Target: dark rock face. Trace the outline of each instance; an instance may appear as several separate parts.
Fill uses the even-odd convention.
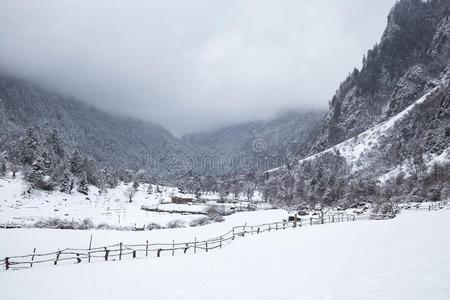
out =
[[[398,2],[389,14],[387,26],[379,44],[369,51],[363,61],[363,67],[359,72],[356,68],[340,86],[330,103],[330,110],[321,128],[320,133],[310,145],[309,149],[310,153],[318,152],[354,136],[398,113],[436,85],[449,64],[450,56],[450,2],[435,0],[425,2],[418,0],[403,0]]]

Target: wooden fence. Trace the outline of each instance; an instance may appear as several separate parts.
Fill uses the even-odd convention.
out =
[[[157,243],[150,243],[148,240],[141,244],[127,244],[121,243],[87,249],[77,248],[69,248],[47,253],[37,253],[35,248],[32,254],[17,256],[11,256],[0,260],[0,270],[15,270],[35,267],[37,265],[57,265],[71,263],[76,264],[86,262],[109,261],[167,256],[173,256],[176,254],[183,254],[203,252],[207,252],[223,247],[227,245],[237,238],[261,233],[305,226],[309,226],[321,224],[343,222],[349,222],[372,219],[374,218],[369,214],[350,214],[342,212],[330,214],[320,214],[313,217],[299,217],[295,216],[293,221],[283,221],[250,226],[246,225],[233,227],[231,230],[215,238],[203,240],[196,240],[187,242]],[[440,209],[444,207],[444,203],[439,203],[432,206],[426,206],[431,210]],[[411,209],[428,209],[420,207],[411,207]]]

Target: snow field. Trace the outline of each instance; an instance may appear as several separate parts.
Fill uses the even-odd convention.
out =
[[[331,224],[278,231],[236,240],[232,245],[221,250],[208,253],[152,259],[105,263],[61,266],[57,268],[39,268],[21,271],[0,273],[0,298],[5,300],[20,299],[232,299],[440,299],[450,299],[450,241],[447,237],[450,226],[450,209],[430,212],[408,211],[392,220]]]
[[[178,193],[178,189],[174,187],[160,187],[161,193],[156,193],[156,186],[152,186],[154,191],[151,195],[147,193],[148,184],[141,184],[130,203],[126,195],[126,191],[131,184],[126,185],[122,183],[114,189],[109,189],[107,193],[100,193],[98,189],[91,186],[89,196],[76,192],[69,195],[57,191],[49,192],[32,190],[30,195],[27,191],[27,186],[19,177],[14,179],[10,176],[0,179],[0,224],[14,224],[31,226],[38,221],[47,219],[51,217],[58,218],[69,221],[79,222],[86,218],[90,219],[95,225],[104,224],[117,227],[127,228],[136,227],[141,228],[150,223],[156,223],[164,227],[169,222],[175,220],[181,220],[188,226],[191,221],[202,216],[189,214],[188,212],[204,212],[209,205],[216,204],[219,195],[211,194],[203,196],[208,203],[204,205],[169,204],[172,196],[177,196],[194,198],[194,195]],[[169,213],[152,212],[141,210],[142,205],[149,207],[156,207],[168,211],[173,210],[184,211],[188,213]],[[260,202],[261,196],[256,192],[252,200]],[[240,200],[244,200],[244,195],[240,195]]]
[[[290,215],[286,210],[261,210],[263,211],[245,212],[236,213],[225,217],[225,221],[220,223],[213,223],[208,225],[197,227],[190,227],[144,231],[93,230],[77,230],[43,229],[24,228],[18,229],[0,229],[0,257],[30,254],[36,246],[38,252],[51,252],[67,248],[88,248],[91,234],[93,237],[92,247],[101,247],[122,242],[125,244],[141,244],[149,240],[149,243],[156,242],[166,243],[191,241],[195,238],[199,239],[207,239],[219,236],[230,230],[233,226],[249,225],[267,223],[284,220]]]

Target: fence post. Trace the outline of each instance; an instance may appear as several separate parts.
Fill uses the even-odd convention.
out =
[[[91,256],[90,252],[92,245],[92,239],[93,237],[91,233],[90,238],[89,247],[88,256],[88,260],[89,264],[91,260]]]
[[[174,251],[175,245],[173,244],[175,244],[173,239],[172,250],[172,256],[174,256],[174,252],[175,250]]]
[[[208,252],[208,243],[206,240],[205,245],[206,252]]]
[[[321,215],[321,224],[324,224],[324,213],[322,210]]]
[[[253,226],[251,226],[251,233],[253,236],[254,231],[253,233]]]
[[[184,253],[185,255],[189,247],[188,243],[186,243],[186,246],[184,250]]]
[[[310,225],[312,225],[312,222],[313,218],[311,216],[310,218]]]
[[[220,248],[222,248],[222,242],[223,238],[224,237],[220,236]],[[259,230],[259,229],[258,228],[258,230]]]
[[[119,260],[121,260],[122,256],[122,248],[123,244],[124,243],[120,242],[119,247]]]
[[[157,257],[160,257],[160,253],[162,249],[161,248],[157,250]]]
[[[146,257],[148,257],[148,239],[146,242]]]
[[[332,221],[334,224],[334,213],[332,216]]]
[[[268,228],[268,232],[272,231],[271,230],[271,224],[269,222]]]
[[[257,232],[258,235],[260,232],[260,227],[258,227]]]
[[[298,227],[297,226],[297,214],[295,214],[294,219],[294,228]]]
[[[132,255],[133,255],[133,259],[136,258],[136,250],[133,250]]]
[[[276,232],[278,229],[278,222],[274,224],[276,224]]]
[[[80,255],[81,254],[77,253],[77,257],[76,260],[77,258],[77,263],[81,263]]]
[[[107,247],[105,247],[105,261],[108,261],[109,254],[110,250],[107,249]]]
[[[197,246],[197,239],[195,236],[194,247],[194,254],[196,254]],[[234,228],[233,227],[233,232],[234,232]],[[233,234],[234,237],[234,233]]]
[[[56,257],[55,262],[54,260],[54,265],[57,265],[58,260],[61,253],[61,251],[58,251]]]
[[[7,256],[5,259],[5,269],[8,270],[9,270],[10,266],[9,258]]]
[[[36,251],[36,248],[34,248],[32,258],[31,259],[30,268],[33,267],[33,263]]]

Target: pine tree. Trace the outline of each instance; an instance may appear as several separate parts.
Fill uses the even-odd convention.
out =
[[[98,170],[96,164],[94,160],[89,158],[84,158],[82,165],[82,169],[86,172],[88,183],[93,185],[98,186],[99,181],[99,177]]]
[[[195,197],[197,200],[200,200],[201,194],[202,196],[201,188],[198,186],[196,186],[194,191]]]
[[[73,184],[70,175],[68,171],[66,171],[63,176],[62,181],[61,180],[59,191],[64,193],[71,194],[73,186]]]
[[[53,151],[59,158],[63,158],[65,156],[65,152],[61,138],[57,130],[55,129],[53,129],[47,138],[47,142],[49,146]]]
[[[47,168],[47,164],[45,159],[41,156],[37,156],[35,161],[32,163],[30,172],[27,177],[26,175],[26,180],[30,183],[33,188],[46,190],[50,188],[47,184],[47,180],[45,180],[45,176]]]
[[[119,182],[117,172],[110,171],[109,169],[104,169],[103,171],[105,179],[106,186],[109,188],[116,188]]]
[[[36,153],[37,151],[38,143],[38,139],[36,130],[33,128],[27,128],[25,137],[23,138],[22,159],[24,163],[31,165],[35,158]]]
[[[147,190],[147,194],[152,194],[153,192],[153,188],[152,184],[149,184]]]
[[[137,191],[139,187],[139,183],[136,181],[135,181],[132,186],[132,188],[136,191]]]
[[[88,195],[89,190],[89,186],[86,173],[84,171],[80,177],[80,179],[78,183],[78,186],[77,191],[83,194]]]
[[[1,156],[0,158],[0,177],[5,176],[7,171],[6,163],[5,158],[4,160]]]
[[[83,162],[82,158],[80,154],[77,150],[75,150],[72,155],[69,162],[70,164],[70,170],[73,175],[77,176],[82,175],[83,171]]]

